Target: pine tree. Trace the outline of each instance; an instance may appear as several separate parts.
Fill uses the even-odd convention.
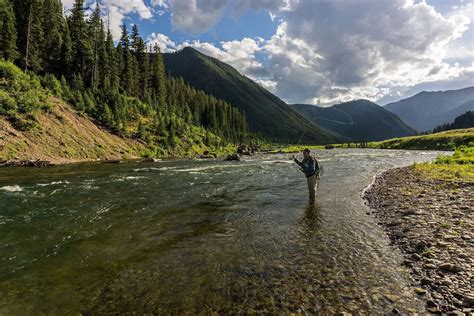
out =
[[[82,76],[88,86],[90,85],[92,77],[92,69],[91,65],[93,62],[93,52],[88,37],[88,28],[85,19],[84,6],[84,0],[75,0],[68,22],[69,29],[72,42],[72,59],[71,67],[72,72]]]
[[[149,65],[148,64],[149,61],[147,55],[146,49],[146,45],[144,41],[141,37],[139,33],[138,27],[135,23],[132,28],[131,39],[130,45],[137,63],[136,69],[138,76],[137,81],[138,85],[138,89],[137,94],[145,101],[148,88]]]
[[[64,22],[62,34],[63,38],[61,47],[60,48],[60,56],[59,63],[56,67],[58,74],[69,76],[71,75],[72,51],[72,42],[69,31],[68,24]]]
[[[112,33],[108,30],[106,38],[105,48],[104,69],[104,89],[107,91],[113,91],[118,92],[120,85],[120,75],[117,54],[114,43]]]
[[[134,69],[135,65],[134,57],[130,50],[130,42],[127,27],[124,23],[122,26],[122,33],[121,38],[119,44],[119,48],[118,52],[121,56],[120,57],[120,64],[121,90],[129,95],[133,96],[136,90],[135,87],[136,77]]]
[[[19,65],[27,70],[38,71],[42,69],[42,63],[41,56],[44,42],[43,25],[43,3],[39,0],[24,0],[22,1],[15,1],[13,7],[15,14],[17,29],[17,46],[20,56]]]
[[[163,58],[159,47],[156,43],[153,48],[153,59],[151,67],[151,79],[152,93],[154,97],[154,102],[161,107],[166,107],[167,89],[166,90],[165,72]]]
[[[101,13],[99,4],[97,3],[94,11],[91,15],[88,22],[88,35],[92,52],[92,62],[90,66],[91,70],[90,71],[91,76],[90,81],[90,86],[94,89],[98,88],[101,80],[100,80],[99,76],[101,72],[101,57],[103,57],[103,50],[104,46],[105,38],[102,19],[100,15]]]
[[[15,17],[12,6],[10,0],[0,0],[0,58],[11,61],[15,61],[19,54],[18,53],[16,44],[17,36],[17,32],[15,26]]]
[[[62,49],[65,33],[65,27],[66,23],[62,13],[62,3],[58,0],[44,0],[44,21],[43,25],[44,41],[44,45],[41,52],[42,59],[45,72],[51,72],[58,73],[61,68]]]

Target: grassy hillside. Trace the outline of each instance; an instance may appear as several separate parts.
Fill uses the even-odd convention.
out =
[[[262,135],[268,139],[279,142],[297,142],[301,140],[308,143],[317,143],[322,144],[336,141],[337,137],[317,127],[291,108],[283,101],[248,78],[243,76],[230,66],[216,59],[204,55],[189,47],[178,52],[170,54],[164,54],[164,60],[167,73],[175,77],[181,77],[193,86],[230,103],[244,111],[251,131]]]
[[[388,111],[376,104],[367,100],[356,100],[324,108],[312,105],[300,104],[291,105],[294,109],[316,124],[353,141],[372,141],[383,140],[395,137],[412,136],[417,132],[405,123],[396,115]]]
[[[124,139],[112,134],[94,123],[88,118],[77,115],[75,109],[55,98],[50,98],[51,107],[47,112],[41,111],[35,117],[36,127],[25,130],[17,130],[6,116],[0,116],[0,160],[7,160],[14,159],[18,160],[37,159],[52,161],[58,163],[102,159],[117,159],[138,158],[145,149],[144,145],[136,141]]]
[[[407,149],[430,150],[453,150],[461,146],[465,146],[474,147],[474,128],[453,130],[433,134],[409,137],[397,138],[379,142],[375,142],[369,143],[369,147],[373,148],[390,149]]]
[[[452,122],[455,117],[470,110],[474,110],[474,87],[469,87],[463,89],[447,91],[427,92],[422,92],[412,97],[386,105],[386,109],[398,115],[404,121],[419,131],[429,131],[439,125]]]
[[[165,148],[156,143],[146,142],[137,137],[125,137],[112,133],[110,129],[105,128],[78,109],[73,107],[54,95],[60,95],[61,86],[55,80],[48,82],[39,76],[27,74],[12,64],[0,60],[0,160],[15,160],[36,159],[47,160],[58,163],[92,160],[101,159],[128,159],[143,156],[161,157],[166,156],[177,156],[181,157],[199,155],[206,151],[222,154],[235,150],[235,145],[226,143],[219,137],[201,127],[185,123],[181,124],[179,131],[180,137],[173,137],[174,146]],[[50,86],[51,82],[56,84],[54,89],[44,87]]]

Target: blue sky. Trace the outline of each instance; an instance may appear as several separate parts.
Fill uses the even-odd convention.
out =
[[[325,105],[362,98],[385,104],[417,93],[423,90],[440,90],[461,88],[474,85],[474,7],[471,1],[463,0],[242,0],[98,0],[105,12],[109,12],[111,31],[118,37],[121,23],[138,24],[143,37],[150,43],[158,43],[164,52],[169,52],[190,46],[230,64],[243,74],[251,78],[286,101],[292,103],[307,103]],[[66,11],[74,0],[65,0]],[[87,0],[87,5],[93,5],[96,0]]]

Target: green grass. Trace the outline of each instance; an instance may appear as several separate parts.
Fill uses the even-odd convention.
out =
[[[15,127],[20,130],[28,130],[35,126],[37,122],[36,119],[37,113],[42,110],[46,111],[52,108],[48,98],[48,92],[41,87],[40,80],[36,76],[25,73],[11,63],[0,59],[0,115],[5,115]]]
[[[432,163],[415,164],[414,169],[426,178],[455,182],[461,181],[470,183],[474,183],[474,147],[459,147],[452,156],[446,156],[444,155],[440,156]]]
[[[426,150],[453,150],[461,146],[465,146],[474,147],[474,128],[453,130],[426,135],[398,138],[391,139],[379,142],[372,142],[368,144],[370,148],[389,149],[403,149]]]

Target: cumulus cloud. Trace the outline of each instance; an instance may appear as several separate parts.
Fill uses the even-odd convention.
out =
[[[227,4],[226,1],[218,0],[170,0],[169,2],[171,13],[173,28],[181,30],[193,34],[199,34],[205,32],[212,26],[218,22],[222,15]]]
[[[145,4],[144,0],[102,0],[98,1],[94,0],[88,0],[84,2],[86,7],[94,7],[97,2],[101,5],[104,15],[105,20],[108,25],[115,40],[119,39],[121,34],[121,26],[123,23],[126,16],[132,14],[137,14],[140,19],[151,19],[153,15],[151,8]],[[74,3],[74,0],[64,0],[63,3],[66,14],[68,14]],[[152,0],[158,5],[161,0]]]
[[[265,48],[269,57],[271,70],[275,75],[277,93],[291,102],[305,102],[326,104],[358,98],[380,99],[394,87],[403,86],[411,86],[428,81],[445,80],[459,76],[468,69],[443,62],[450,43],[461,36],[467,29],[470,22],[469,18],[462,14],[444,17],[424,2],[415,3],[411,1],[393,0],[342,0],[320,1],[301,0],[292,4],[291,10],[286,11],[283,15],[283,22],[276,33],[268,42]]]
[[[287,7],[292,0],[152,0],[152,5],[167,9],[171,12],[172,24],[175,29],[196,35],[207,31],[218,22],[227,11],[237,16],[249,10],[256,10],[254,11],[265,10],[271,12],[277,12]]]
[[[192,47],[207,55],[218,59],[231,65],[243,74],[259,82],[267,88],[271,88],[274,84],[264,79],[271,75],[261,62],[256,59],[256,53],[263,49],[264,39],[260,38],[250,39],[252,38],[243,38],[242,40],[226,41],[221,42],[219,47],[212,43],[206,42],[202,42],[198,40],[181,42],[179,44],[173,41],[167,36],[163,34],[152,33],[146,40],[152,45],[157,44],[160,48],[162,52],[173,52],[188,46]]]
[[[238,15],[247,10],[267,10],[273,17],[279,16],[280,24],[274,36],[266,40],[248,38],[215,44],[198,41],[175,43],[160,34],[150,39],[158,42],[163,51],[171,51],[190,46],[230,64],[265,87],[290,102],[305,102],[324,105],[359,98],[377,100],[405,91],[410,87],[429,82],[444,82],[473,74],[472,31],[470,18],[473,12],[472,2],[461,4],[441,13],[424,1],[396,0],[267,0],[260,1],[247,0],[161,0],[162,5],[170,9],[174,27],[193,33],[206,31],[219,20],[227,9]],[[266,56],[264,61],[256,56],[257,52]],[[463,58],[463,64],[455,63],[458,58]]]
[[[123,23],[126,16],[133,13],[137,14],[142,19],[151,19],[153,16],[151,9],[145,4],[143,0],[103,0],[100,2],[104,9],[107,14],[105,15],[106,20],[110,18],[110,20],[108,21],[111,32],[113,36],[116,40],[120,38],[121,32],[121,26]]]

